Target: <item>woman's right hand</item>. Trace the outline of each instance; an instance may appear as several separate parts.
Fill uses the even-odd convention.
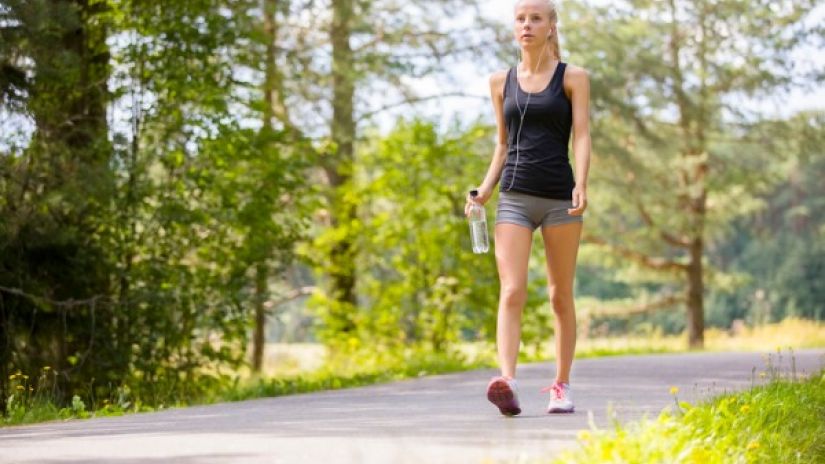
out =
[[[491,196],[492,192],[479,186],[477,196],[473,198],[468,191],[466,197],[465,212],[465,216],[469,216],[469,212],[470,208],[474,202],[478,204],[483,205],[488,201]]]

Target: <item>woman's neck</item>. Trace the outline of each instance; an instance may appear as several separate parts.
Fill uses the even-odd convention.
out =
[[[536,74],[540,74],[547,72],[555,66],[555,58],[546,45],[544,47],[533,49],[522,48],[522,59],[519,74],[523,76],[530,76]]]

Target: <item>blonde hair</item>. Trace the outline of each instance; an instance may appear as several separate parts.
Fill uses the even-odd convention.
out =
[[[552,33],[548,39],[550,42],[551,52],[557,60],[561,60],[560,53],[560,48],[557,23],[558,17],[556,6],[554,0],[539,0],[547,7],[549,23],[552,25]],[[514,7],[518,5],[522,0],[516,0]]]

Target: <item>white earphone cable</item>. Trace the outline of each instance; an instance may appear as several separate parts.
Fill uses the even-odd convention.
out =
[[[519,160],[519,145],[520,135],[523,125],[523,121],[526,114],[532,92],[527,92],[527,98],[523,112],[519,105],[518,100],[518,92],[520,88],[518,77],[518,64],[516,67],[516,86],[514,94],[515,98],[515,102],[520,116],[519,126],[516,137],[516,158],[510,184],[507,191],[511,190],[515,179]],[[544,54],[544,48],[543,48],[535,67],[533,75],[536,74]],[[548,46],[546,41],[544,46]]]

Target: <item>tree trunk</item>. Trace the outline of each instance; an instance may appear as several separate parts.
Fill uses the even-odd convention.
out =
[[[702,258],[703,252],[703,242],[701,238],[696,238],[692,244],[690,250],[690,262],[687,273],[688,282],[687,291],[687,309],[688,337],[689,347],[692,349],[703,349],[704,339],[703,333],[704,329],[704,306],[703,295],[704,291]]]
[[[265,333],[266,313],[264,304],[267,299],[267,286],[268,274],[266,264],[258,264],[256,267],[255,290],[255,327],[253,341],[253,361],[252,366],[254,372],[260,372],[262,366],[265,341]]]
[[[270,131],[274,130],[274,118],[285,118],[285,110],[282,105],[283,99],[281,83],[281,78],[277,69],[277,57],[278,24],[276,16],[279,8],[283,6],[281,0],[263,0],[263,27],[266,40],[265,73],[263,92],[265,103],[263,111],[263,128]],[[269,252],[257,258],[261,260],[255,265],[255,294],[254,299],[255,311],[255,318],[253,338],[253,351],[252,368],[254,372],[260,372],[262,368],[265,344],[266,312],[264,305],[268,297],[268,268],[266,262]],[[264,149],[274,149],[274,147],[267,147]]]
[[[687,281],[687,323],[689,349],[703,348],[704,312],[704,290],[703,273],[704,229],[706,213],[706,200],[707,150],[705,138],[705,130],[708,95],[704,74],[706,67],[706,26],[703,8],[700,20],[700,40],[697,52],[702,69],[700,81],[700,96],[697,102],[691,102],[685,89],[685,81],[681,67],[680,54],[684,51],[682,41],[684,34],[679,25],[675,0],[668,1],[671,18],[670,56],[672,66],[673,88],[679,110],[679,123],[685,142],[682,155],[686,162],[684,167],[680,169],[679,176],[681,185],[680,202],[687,210],[690,218],[688,234],[690,239],[689,254],[689,262],[686,273]]]
[[[54,262],[65,262],[64,275],[54,274],[54,279],[39,282],[48,288],[48,296],[61,299],[97,294],[108,295],[112,284],[109,263],[100,258],[104,253],[94,235],[109,218],[114,190],[114,179],[111,166],[112,149],[108,137],[107,105],[111,98],[107,85],[111,71],[107,41],[109,24],[105,14],[110,7],[108,2],[91,2],[84,0],[63,0],[50,3],[53,7],[43,25],[52,33],[37,34],[37,43],[29,46],[34,69],[29,109],[36,127],[28,151],[28,156],[37,157],[49,174],[43,176],[39,190],[61,200],[47,206],[43,214],[54,221],[55,232],[65,232],[61,246],[50,248],[53,242],[46,245]],[[79,327],[93,327],[89,314],[79,311],[68,313],[65,307],[56,311],[39,314],[27,349],[30,365],[48,364],[60,372],[70,368],[67,357],[74,352],[85,350],[88,344],[96,345],[94,338],[107,337],[106,332],[83,334],[71,333]],[[71,390],[68,376],[57,376],[58,392],[68,398]],[[96,353],[93,349],[88,355],[94,360]],[[66,20],[65,14],[72,15],[73,20]],[[95,365],[93,360],[84,368]]]
[[[335,153],[326,169],[330,185],[331,222],[333,227],[352,223],[357,217],[356,205],[339,194],[351,182],[354,160],[354,145],[355,121],[353,111],[354,91],[353,52],[349,43],[351,34],[353,9],[352,0],[332,0],[333,18],[331,30],[332,53],[333,113],[331,132],[332,139],[335,143]],[[330,253],[332,297],[340,304],[335,304],[331,313],[336,329],[344,332],[351,331],[354,327],[349,313],[357,303],[355,289],[356,284],[354,235],[348,230],[332,248]]]
[[[288,122],[287,110],[284,104],[283,78],[278,69],[278,49],[277,45],[279,30],[279,24],[276,17],[278,11],[288,8],[288,1],[282,0],[264,0],[263,8],[264,12],[263,24],[266,43],[264,94],[265,103],[264,110],[264,127],[274,129],[274,119],[281,121],[286,127]]]

